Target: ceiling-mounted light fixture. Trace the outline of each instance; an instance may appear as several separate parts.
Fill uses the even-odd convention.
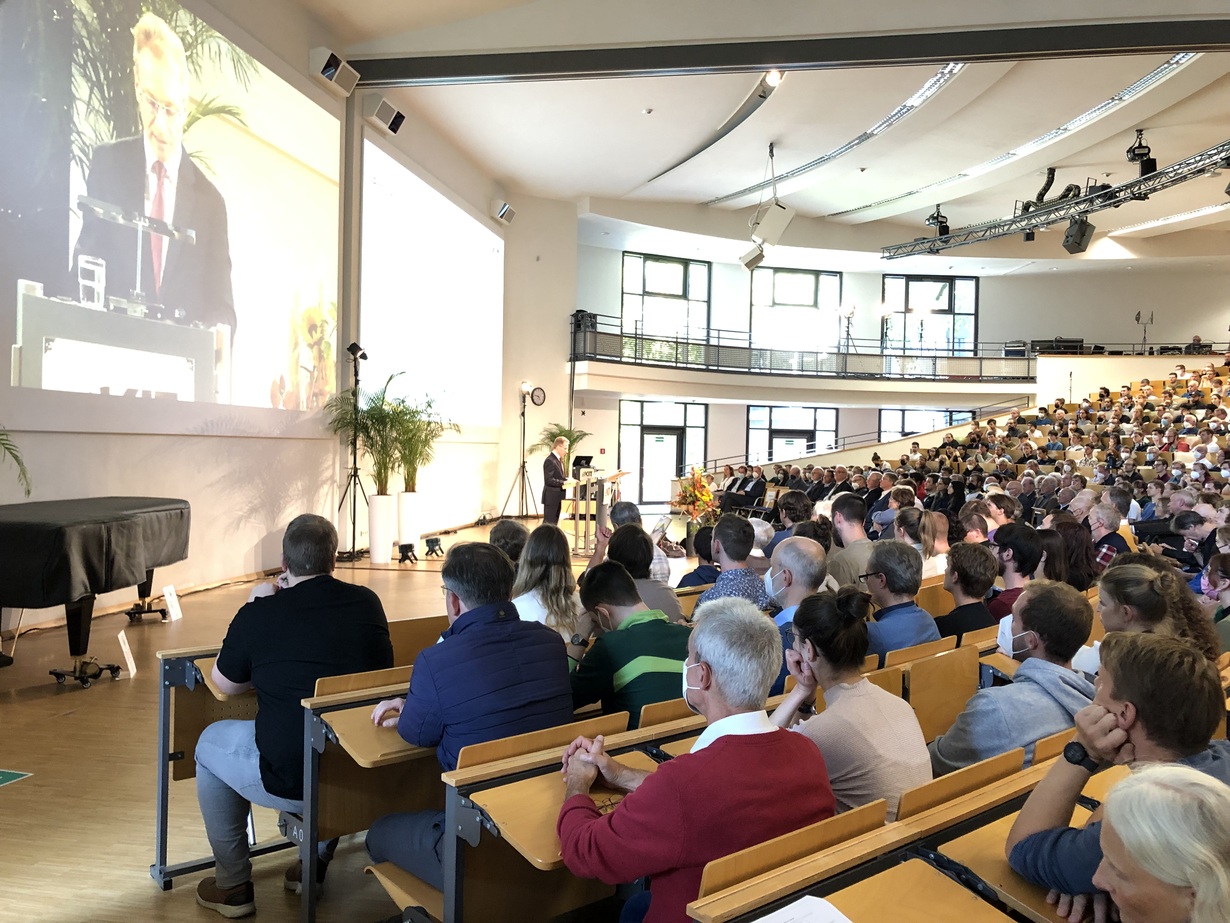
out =
[[[935,211],[932,215],[928,216],[925,220],[926,225],[932,227],[936,228],[936,236],[942,237],[950,234],[950,228],[947,217],[942,214],[941,209],[941,205],[937,204]]]
[[[795,215],[796,210],[780,202],[777,195],[775,167],[775,144],[770,142],[768,152],[769,161],[768,165],[772,183],[772,198],[769,203],[758,208],[753,216],[751,237],[753,241],[759,244],[772,246],[777,244]]]
[[[779,70],[775,69],[771,69],[764,75],[764,82],[770,87],[774,88],[780,85],[784,78],[784,74]]]
[[[757,244],[751,250],[740,258],[742,265],[749,271],[753,270],[763,262],[766,257],[762,244]]]
[[[1151,156],[1151,149],[1143,137],[1144,129],[1136,129],[1136,141],[1126,150],[1126,158],[1129,163],[1139,164],[1140,170],[1140,176],[1147,176],[1157,171],[1157,160]]]

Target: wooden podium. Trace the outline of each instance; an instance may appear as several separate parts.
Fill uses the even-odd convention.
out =
[[[573,554],[589,557],[593,553],[596,543],[597,526],[609,528],[608,512],[611,504],[617,500],[619,482],[628,472],[623,470],[607,475],[599,469],[582,469],[580,479],[573,482],[575,486],[573,498],[564,502],[571,505],[571,513],[573,524]]]

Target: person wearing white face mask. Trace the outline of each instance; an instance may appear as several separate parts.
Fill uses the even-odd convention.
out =
[[[703,868],[707,862],[833,816],[836,806],[822,755],[810,738],[775,727],[765,713],[767,694],[782,655],[775,627],[746,599],[722,598],[698,607],[684,667],[683,689],[688,706],[705,717],[707,726],[691,749],[649,772],[626,765],[605,754],[603,738],[577,738],[563,754],[565,798],[556,824],[562,861],[573,874],[615,884],[651,876],[651,891],[633,897],[624,908],[620,919],[658,923],[687,919],[686,905],[697,897]],[[603,815],[588,794],[600,775],[605,785],[629,793],[613,811]]]
[[[799,603],[809,596],[823,589],[837,589],[836,581],[827,576],[826,558],[822,545],[810,539],[801,537],[788,537],[774,549],[769,570],[764,576],[765,589],[771,601],[782,608],[774,618],[782,637],[783,654],[792,647],[788,632]],[[784,657],[782,668],[770,691],[770,695],[780,694],[783,690],[787,670]]]
[[[983,689],[974,694],[949,731],[929,744],[933,769],[938,776],[1019,747],[1025,748],[1024,766],[1032,764],[1034,745],[1042,738],[1072,727],[1076,713],[1091,703],[1095,693],[1094,685],[1071,669],[1071,658],[1088,638],[1094,620],[1090,603],[1082,594],[1066,584],[1049,581],[1033,581],[1014,602],[1005,649],[1021,664],[1010,685]]]

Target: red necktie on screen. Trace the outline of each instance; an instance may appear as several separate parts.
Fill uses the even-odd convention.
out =
[[[154,195],[152,201],[149,217],[161,221],[165,221],[164,184],[166,173],[165,165],[161,161],[155,160],[152,168],[157,181]],[[166,238],[156,233],[151,233],[150,238],[152,252],[155,292],[160,294],[160,289],[166,242]]]

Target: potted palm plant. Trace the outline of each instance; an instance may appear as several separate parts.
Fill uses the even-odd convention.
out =
[[[0,427],[0,462],[6,457],[16,465],[18,481],[23,488],[26,496],[31,494],[31,484],[30,477],[19,450],[8,432]]]
[[[326,402],[325,409],[331,430],[349,440],[355,440],[370,466],[375,492],[368,498],[370,560],[374,563],[390,563],[396,526],[396,504],[388,486],[398,458],[398,430],[401,413],[397,402],[388,398],[387,391],[396,374],[391,375],[381,388],[373,392],[360,392],[356,398],[353,387],[338,393]]]
[[[539,441],[528,447],[528,454],[534,454],[540,452],[549,452],[553,449],[556,438],[562,437],[568,440],[568,450],[563,462],[565,472],[570,472],[570,456],[580,441],[592,434],[582,430],[569,427],[559,423],[550,423],[541,431]]]
[[[404,546],[420,540],[421,526],[417,501],[417,480],[420,469],[432,461],[436,443],[446,431],[461,432],[455,423],[443,419],[435,410],[433,400],[427,397],[422,403],[414,405],[398,400],[397,440],[396,459],[403,476],[404,488],[397,498],[398,526],[398,543]]]

